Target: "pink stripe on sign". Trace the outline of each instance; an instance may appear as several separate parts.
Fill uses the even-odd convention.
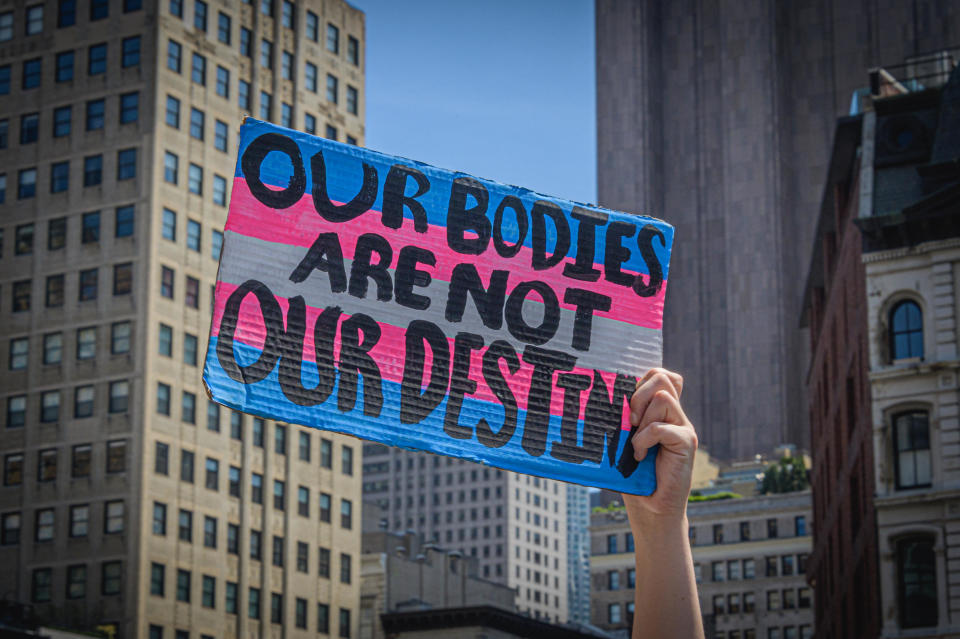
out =
[[[404,218],[401,229],[389,229],[379,224],[329,223],[316,213],[311,196],[307,195],[289,209],[277,210],[265,206],[251,194],[244,178],[235,178],[226,230],[265,241],[309,248],[321,232],[334,232],[338,235],[345,259],[353,259],[357,239],[371,229],[386,239],[393,249],[391,268],[395,269],[401,247],[412,245],[430,250],[437,258],[437,265],[433,268],[421,265],[419,269],[429,271],[434,279],[451,282],[453,266],[468,260],[473,261],[472,256],[463,256],[449,249],[446,238],[446,227],[429,224],[427,233],[417,233],[413,227],[413,219]],[[563,304],[563,292],[570,287],[587,289],[610,297],[613,301],[611,311],[597,311],[595,315],[646,328],[661,329],[666,280],[656,295],[644,298],[635,294],[632,289],[614,284],[602,279],[596,282],[582,283],[562,276],[560,265],[544,271],[536,271],[530,266],[532,250],[524,246],[509,262],[510,282],[533,280],[548,283],[558,295],[562,307],[573,310],[576,306]],[[483,284],[488,286],[494,266],[483,260],[476,260],[475,264]],[[379,212],[369,211],[364,215],[379,217]]]
[[[382,379],[397,383],[402,382],[406,329],[378,322],[381,332],[380,339],[370,352],[380,368]],[[239,322],[234,337],[237,341],[261,350],[266,336],[266,332],[255,295],[248,295],[241,305],[239,317],[250,320]],[[520,359],[520,367],[515,375],[510,375],[505,365],[501,363],[501,369],[508,384],[513,391],[520,409],[525,410],[533,368]],[[471,377],[477,384],[477,390],[467,396],[492,403],[500,403],[484,380],[482,373],[482,355],[486,348],[471,353]],[[219,336],[222,319],[227,299],[239,286],[218,281],[217,287],[211,337]],[[307,305],[303,360],[315,363],[313,327],[322,309]],[[555,389],[552,395],[551,414],[561,416],[563,411],[562,390]],[[334,360],[339,361],[341,340],[339,329],[334,340]],[[612,389],[615,373],[599,371],[609,389]],[[629,411],[625,404],[621,420],[624,429],[629,430]],[[276,297],[286,319],[289,306],[287,298]],[[587,375],[592,379],[594,370],[576,367],[571,372]],[[427,348],[424,377],[428,375],[432,361]],[[452,359],[454,340],[447,338]],[[585,402],[581,402],[581,420],[584,416],[582,410]],[[341,321],[350,316],[342,314]]]

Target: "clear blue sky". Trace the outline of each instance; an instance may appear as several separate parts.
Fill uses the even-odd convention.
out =
[[[545,194],[588,203],[596,202],[594,24],[593,0],[403,0],[349,0],[366,13],[366,143],[369,148],[498,181],[530,188]]]

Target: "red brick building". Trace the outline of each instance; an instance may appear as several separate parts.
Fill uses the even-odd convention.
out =
[[[876,522],[873,498],[874,474],[865,279],[861,256],[862,237],[854,222],[860,207],[862,116],[849,116],[838,120],[805,293],[802,323],[810,331],[811,361],[807,379],[813,463],[812,481],[815,528],[813,552],[807,576],[815,591],[816,639],[867,638],[878,637],[880,616]],[[863,175],[872,176],[872,166],[866,166]]]

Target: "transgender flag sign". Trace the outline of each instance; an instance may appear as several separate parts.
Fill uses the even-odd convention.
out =
[[[203,379],[214,402],[265,418],[348,434],[376,442],[472,460],[512,471],[646,495],[655,490],[654,454],[637,465],[629,440],[628,400],[640,375],[661,363],[661,325],[673,229],[661,220],[583,205],[339,143],[249,119],[242,127]]]

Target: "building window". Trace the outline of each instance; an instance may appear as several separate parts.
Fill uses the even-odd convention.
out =
[[[51,176],[50,193],[56,193],[68,191],[69,183],[69,162],[64,162],[54,163],[51,167]]]
[[[37,481],[44,482],[55,481],[57,474],[57,464],[58,458],[56,449],[46,449],[38,452]]]
[[[320,493],[318,504],[320,521],[328,524],[331,520],[331,506],[332,500],[330,495],[326,493]]]
[[[142,0],[123,0],[123,12],[128,13],[142,9]]]
[[[91,0],[90,7],[90,20],[95,21],[107,18],[109,14],[109,0]]]
[[[329,548],[319,547],[318,550],[318,577],[330,579],[330,570],[331,556]]]
[[[228,472],[228,493],[230,496],[239,498],[241,495],[241,481],[240,468],[231,465]]]
[[[119,120],[121,124],[136,122],[138,117],[139,92],[133,92],[120,95],[120,111]]]
[[[305,112],[304,117],[304,131],[312,135],[316,135],[316,131],[317,121],[315,116]]]
[[[293,128],[293,110],[292,105],[284,102],[281,105],[281,120],[280,125],[289,128]]]
[[[238,608],[238,584],[235,582],[226,582],[225,595],[225,611],[229,614],[237,614]]]
[[[166,504],[158,502],[154,502],[153,513],[153,533],[157,535],[166,535],[166,519],[167,509]]]
[[[0,14],[0,42],[5,42],[9,41],[13,38],[14,28],[14,20],[13,11],[7,11]]]
[[[161,267],[161,286],[160,288],[162,296],[169,299],[173,299],[174,295],[174,270],[167,267]]]
[[[182,63],[182,45],[173,40],[168,40],[167,61],[167,68],[177,73],[181,73]]]
[[[341,553],[340,558],[340,582],[346,584],[350,584],[352,579],[352,559],[351,555],[345,553]]]
[[[260,589],[252,587],[250,586],[248,600],[248,616],[252,619],[260,619],[261,615],[260,594]]]
[[[355,87],[348,85],[346,95],[346,103],[347,109],[350,114],[357,115],[358,113],[358,92]]]
[[[75,394],[74,417],[79,419],[93,416],[94,400],[94,386],[80,386],[75,389]]]
[[[185,364],[196,367],[198,358],[198,340],[196,336],[185,332],[183,343],[183,360]],[[219,431],[219,407],[211,402],[209,405],[217,408],[216,412],[213,414],[216,419],[211,422],[211,413],[208,407],[208,430]]]
[[[352,529],[352,501],[345,499],[341,499],[341,527],[345,529]]]
[[[255,504],[262,504],[263,500],[263,475],[256,473],[251,473],[251,501]]]
[[[153,595],[163,597],[165,593],[165,565],[153,562],[151,563],[150,594]]]
[[[274,492],[273,505],[274,509],[281,512],[285,510],[285,482],[278,480],[274,480]]]
[[[204,112],[192,107],[191,111],[190,122],[190,136],[199,140],[204,140],[205,116]]]
[[[194,163],[190,163],[188,171],[188,190],[192,193],[198,195],[202,195],[203,187],[203,171],[202,167]]]
[[[51,508],[41,509],[36,511],[35,520],[35,542],[48,542],[53,540],[55,532],[55,511]]]
[[[117,181],[122,181],[135,178],[137,171],[137,152],[136,148],[118,150],[117,156]]]
[[[285,50],[281,54],[281,78],[285,80],[293,80],[293,54]]]
[[[328,73],[326,84],[326,100],[334,104],[338,103],[338,78]]]
[[[202,0],[195,0],[194,7],[194,26],[198,31],[207,32],[208,12],[207,3]]]
[[[274,535],[272,542],[272,565],[279,567],[283,567],[284,563],[284,537]]]
[[[205,485],[207,489],[215,491],[219,490],[219,463],[217,459],[207,458],[205,468]]]
[[[98,154],[99,155],[87,156],[84,159],[84,187],[100,185],[102,182],[102,168],[103,162],[102,155]]]
[[[132,237],[134,228],[134,205],[126,205],[115,208],[115,237],[119,238],[124,237]]]
[[[18,173],[18,199],[29,199],[35,197],[36,191],[37,172],[36,168],[21,169]]]
[[[204,516],[204,539],[203,543],[205,547],[216,549],[217,545],[217,519],[209,516]]]
[[[104,515],[104,534],[118,534],[123,532],[124,528],[124,514],[125,510],[123,500],[106,501]]]
[[[63,28],[73,26],[76,21],[76,0],[58,0],[58,13],[57,24],[58,28]]]
[[[342,448],[342,473],[349,476],[353,476],[353,451],[351,447],[344,445]]]
[[[327,25],[326,42],[326,50],[334,54],[339,54],[339,28],[329,22]]]
[[[106,70],[107,58],[107,43],[102,43],[88,47],[88,75],[97,75],[104,74]]]
[[[265,91],[261,91],[260,96],[260,116],[262,120],[268,121],[272,119],[272,108],[271,95]]]
[[[86,131],[100,130],[104,127],[105,103],[104,99],[90,100],[86,104]]]
[[[22,370],[27,368],[29,357],[29,340],[27,337],[10,339],[10,344],[8,366],[9,370]],[[45,338],[44,344],[46,349],[47,338]],[[48,363],[57,363],[58,359]]]
[[[195,424],[196,400],[196,394],[186,391],[182,391],[182,413],[181,417],[183,422],[191,424]]]
[[[199,54],[195,53],[192,56],[191,78],[193,82],[202,86],[205,86],[206,59]]]
[[[15,234],[15,255],[28,255],[33,253],[34,227],[34,223],[30,223],[17,226]]]
[[[22,88],[25,90],[36,88],[40,86],[42,78],[42,62],[40,58],[23,61],[22,84]]]
[[[8,95],[10,92],[11,68],[9,64],[0,66],[0,95]]]
[[[262,559],[262,531],[252,530],[250,532],[250,558],[259,561]]]
[[[155,465],[154,472],[160,475],[167,476],[169,473],[169,445],[161,442],[155,442]]]
[[[192,543],[192,512],[187,510],[182,509],[179,511],[178,524],[178,539],[185,542]]]
[[[169,416],[170,414],[170,400],[171,390],[170,386],[158,381],[156,403],[157,407],[156,410],[158,414]]]
[[[218,151],[227,152],[228,148],[228,128],[226,123],[216,119],[215,124],[215,129],[214,146]]]
[[[202,577],[201,605],[206,608],[212,609],[215,608],[215,580],[214,576],[204,575]]]
[[[188,570],[178,569],[177,574],[176,599],[178,601],[189,603],[191,598],[191,574]]]
[[[32,591],[31,595],[33,603],[43,603],[51,601],[52,579],[52,568],[41,568],[33,570],[32,577]]]
[[[231,17],[222,12],[219,12],[218,17],[218,39],[222,44],[231,45]]]
[[[19,312],[29,311],[31,306],[31,280],[22,280],[14,283],[12,289],[12,311]]]
[[[332,441],[321,437],[320,450],[320,467],[329,469],[332,468]]]
[[[110,382],[109,389],[110,396],[109,401],[109,413],[124,413],[128,411],[129,403],[129,382],[125,380]]]
[[[352,36],[348,36],[347,57],[349,63],[355,66],[359,66],[359,40]]]
[[[73,50],[62,52],[57,54],[55,60],[55,79],[57,83],[73,81],[74,71],[74,67],[75,55]]]
[[[245,57],[252,58],[252,53],[251,43],[252,41],[252,31],[242,26],[240,28],[240,54]]]
[[[78,301],[89,301],[96,300],[98,292],[98,269],[94,268],[80,271],[79,276],[79,280]]]
[[[89,528],[89,506],[85,504],[71,506],[69,511],[70,521],[70,525],[69,534],[71,538],[81,538],[87,536]]]
[[[193,277],[187,276],[186,279],[184,302],[187,307],[196,309],[199,305],[199,280]]]
[[[251,108],[250,83],[242,80],[238,80],[238,104],[240,108],[246,111],[250,111]]]
[[[226,193],[227,187],[227,180],[222,176],[215,174],[213,180],[213,200],[216,205],[222,206],[226,206],[227,202],[227,197]]]
[[[4,459],[4,486],[10,486],[21,485],[23,480],[23,453],[7,454]]]
[[[39,113],[30,113],[21,116],[20,131],[20,144],[25,145],[37,142],[39,135]]]
[[[134,36],[123,39],[122,44],[122,55],[121,62],[123,68],[127,68],[140,65],[141,49],[141,41],[140,36]]]
[[[327,124],[325,131],[325,138],[333,140],[337,140],[338,136],[338,132],[335,126]]]
[[[72,106],[65,106],[54,109],[53,128],[53,137],[64,137],[70,135],[72,126]],[[21,133],[23,133],[22,125],[21,123]],[[61,164],[68,164],[66,161]]]
[[[895,448],[896,487],[900,489],[923,487],[931,485],[931,458],[928,414],[924,411],[912,411],[893,415],[893,436]]]
[[[199,252],[201,240],[202,228],[200,223],[192,219],[188,219],[187,226],[186,240],[187,248],[194,251]]]
[[[922,358],[924,353],[923,342],[923,325],[922,312],[918,304],[911,300],[904,300],[895,305],[892,309],[889,316],[890,334],[890,351],[892,360],[912,358]]]
[[[228,70],[221,66],[217,66],[216,83],[216,93],[225,99],[229,99],[230,74]]]

